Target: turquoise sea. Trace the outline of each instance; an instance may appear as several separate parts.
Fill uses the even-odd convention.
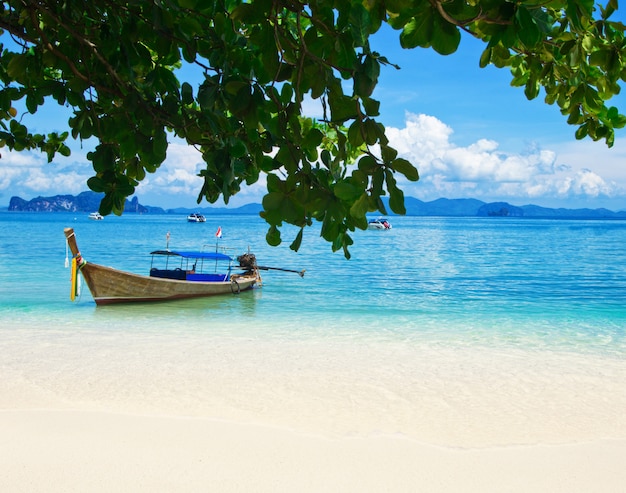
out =
[[[319,237],[319,225],[307,230],[299,253],[288,249],[295,230],[283,230],[284,244],[274,249],[265,243],[266,224],[258,216],[208,215],[206,223],[192,224],[179,215],[127,215],[91,222],[84,213],[0,213],[0,408],[56,407],[239,420],[340,434],[398,433],[420,440],[447,445],[518,444],[626,437],[626,221],[544,220],[501,218],[392,217],[392,231],[356,231],[349,261]],[[150,251],[164,248],[168,231],[171,249],[215,248],[217,227],[224,232],[218,244],[234,256],[251,249],[260,265],[307,271],[303,279],[293,272],[263,271],[263,287],[236,295],[174,302],[96,307],[85,284],[77,302],[71,302],[63,227],[74,227],[82,256],[88,261],[145,274],[150,269]]]

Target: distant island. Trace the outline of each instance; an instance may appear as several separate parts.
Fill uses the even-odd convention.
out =
[[[513,217],[522,218],[599,219],[626,219],[626,211],[615,212],[604,208],[594,209],[585,208],[581,209],[547,208],[535,205],[514,206],[506,202],[497,202],[487,203],[474,199],[451,199],[441,198],[427,203],[415,198],[405,197],[405,204],[408,216],[437,216],[460,217]]]
[[[474,217],[499,217],[573,219],[626,219],[626,211],[614,212],[604,208],[594,209],[585,209],[546,208],[535,205],[515,206],[505,202],[486,203],[476,199],[451,199],[441,198],[428,203],[412,197],[405,197],[406,216]],[[103,194],[87,191],[76,196],[70,195],[60,195],[49,197],[38,197],[28,201],[18,197],[11,197],[8,212],[93,212],[98,210]],[[236,208],[214,207],[194,208],[196,209],[182,208],[167,209],[139,204],[137,196],[126,201],[124,213],[155,214],[186,214],[197,212],[206,215],[233,214],[258,214],[262,209],[262,204],[255,203]]]
[[[58,195],[50,197],[38,197],[31,200],[26,200],[16,196],[12,197],[8,207],[8,211],[13,212],[91,212],[98,211],[100,203],[104,195],[90,191],[85,191],[76,196],[70,195]],[[138,197],[125,201],[125,212],[134,213],[164,213],[163,209],[150,207],[139,204]]]
[[[89,213],[97,211],[104,194],[90,191],[86,191],[76,195],[59,195],[47,197],[38,197],[28,200],[15,196],[11,197],[7,211],[12,212],[69,212],[73,213],[80,212]],[[158,207],[140,204],[136,196],[130,200],[126,200],[125,204],[124,213],[153,214],[187,214],[194,212],[205,214],[258,214],[262,209],[261,204],[250,204],[237,208],[214,207],[196,208],[192,209],[184,208],[165,209]]]

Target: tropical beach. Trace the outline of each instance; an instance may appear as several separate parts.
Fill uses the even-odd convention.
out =
[[[0,493],[133,492],[581,492],[624,493],[626,486],[626,230],[623,116],[626,48],[624,17],[615,1],[307,2],[184,2],[3,2],[0,26],[0,199],[0,263]],[[226,271],[195,269],[237,259]],[[265,268],[240,265],[245,252]],[[153,267],[151,252],[165,260],[165,268]]]
[[[3,379],[0,433],[4,468],[0,481],[3,491],[221,491],[544,491],[548,492],[623,491],[626,425],[623,415],[626,377],[624,361],[604,362],[602,374],[584,366],[584,359],[551,363],[487,352],[458,361],[460,354],[427,354],[421,351],[395,359],[371,358],[372,348],[337,348],[333,355],[323,354],[309,342],[269,347],[241,340],[223,362],[200,368],[190,347],[183,354],[195,361],[195,371],[179,373],[182,357],[169,357],[166,348],[144,340],[111,360],[93,348],[65,347],[68,352],[38,363],[39,372],[25,371],[21,381]],[[354,374],[324,369],[338,357],[349,357]],[[421,382],[391,377],[387,373],[398,366]],[[68,354],[82,351],[91,354],[90,360]],[[218,352],[196,348],[210,359]],[[24,381],[37,382],[42,388],[34,389]],[[416,357],[421,357],[419,364],[407,364]],[[547,372],[554,376],[552,383],[545,380]],[[11,366],[3,355],[3,369]],[[260,358],[258,349],[272,357]],[[4,341],[2,355],[10,349]]]
[[[403,491],[622,492],[626,467],[626,313],[624,309],[624,263],[620,261],[626,227],[619,221],[554,221],[473,219],[395,218],[393,230],[364,232],[357,237],[351,261],[332,253],[313,234],[298,255],[257,243],[253,249],[263,264],[307,270],[304,278],[292,273],[264,272],[262,287],[241,294],[190,300],[97,307],[86,289],[71,303],[63,228],[69,224],[75,229],[84,259],[141,273],[149,269],[148,251],[160,247],[168,231],[177,249],[203,242],[215,245],[215,232],[220,225],[225,235],[219,241],[238,251],[247,250],[249,238],[262,238],[263,223],[257,216],[209,218],[201,231],[177,216],[128,216],[95,222],[65,214],[3,214],[1,258],[0,389],[1,492],[132,491]],[[24,267],[18,274],[11,268],[20,237],[36,255],[20,256]]]

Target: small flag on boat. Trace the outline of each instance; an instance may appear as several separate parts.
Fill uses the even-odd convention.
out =
[[[219,226],[215,235],[217,238],[221,238],[222,236],[222,230],[221,226]]]

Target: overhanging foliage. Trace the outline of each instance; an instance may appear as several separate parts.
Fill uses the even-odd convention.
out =
[[[479,64],[511,68],[512,84],[523,87],[528,99],[537,97],[543,87],[547,104],[557,104],[580,138],[604,139],[610,147],[614,141],[614,130],[624,126],[626,118],[605,102],[619,92],[624,76],[624,25],[610,20],[618,1],[610,0],[606,6],[595,6],[592,0],[503,1],[499,0],[403,0],[375,1],[322,0],[305,2],[289,0],[193,0],[151,1],[13,0],[0,3],[0,29],[5,41],[0,60],[0,145],[12,150],[41,149],[51,161],[57,153],[68,155],[67,139],[97,138],[98,144],[88,156],[95,173],[87,182],[92,190],[105,193],[99,212],[122,214],[124,202],[147,173],[155,172],[167,156],[168,136],[175,135],[198,149],[207,167],[200,172],[205,181],[197,199],[213,202],[222,197],[226,203],[245,184],[254,184],[262,173],[268,174],[263,216],[269,225],[267,241],[274,245],[281,243],[280,226],[285,222],[302,228],[290,247],[299,249],[304,227],[321,220],[323,237],[349,257],[350,232],[367,227],[366,213],[378,210],[386,214],[381,197],[388,194],[391,210],[404,213],[404,196],[397,184],[398,174],[416,182],[419,177],[416,168],[392,149],[378,120],[379,102],[373,97],[381,68],[392,65],[384,55],[370,50],[369,39],[385,22],[398,31],[403,48],[431,48],[444,56],[457,50],[463,31],[486,42]],[[32,134],[17,115],[14,102],[20,101],[32,115],[45,103],[71,107],[73,114],[60,133]],[[302,113],[305,96],[321,101],[325,116],[317,122]],[[203,76],[198,84],[182,80],[183,66],[196,68]]]

